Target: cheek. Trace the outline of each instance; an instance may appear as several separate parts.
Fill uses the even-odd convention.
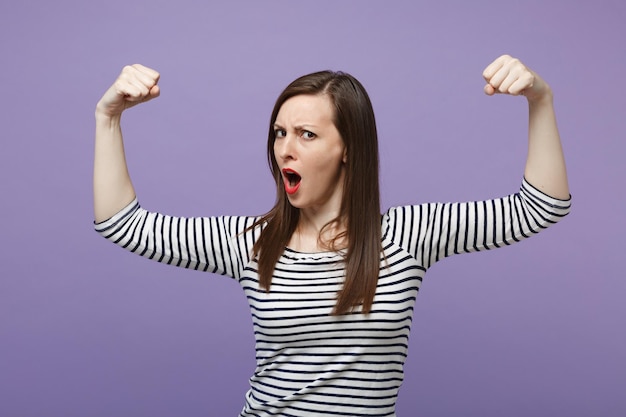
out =
[[[339,152],[333,152],[332,157],[328,156],[325,158],[320,158],[318,167],[316,167],[319,172],[323,173],[323,176],[332,180],[335,180],[345,171],[346,167],[345,163],[343,159],[343,155]]]

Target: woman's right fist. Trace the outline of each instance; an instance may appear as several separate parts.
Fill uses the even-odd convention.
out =
[[[150,100],[159,96],[160,90],[157,84],[160,76],[158,72],[152,69],[139,64],[125,66],[113,85],[108,89],[98,103],[96,108],[96,112],[109,117],[119,116],[125,110],[133,106]]]

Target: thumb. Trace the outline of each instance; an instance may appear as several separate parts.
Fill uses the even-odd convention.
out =
[[[484,93],[490,96],[494,95],[496,92],[495,88],[491,85],[490,84],[486,84],[484,87]]]
[[[160,90],[159,86],[155,84],[156,85],[152,86],[148,93],[141,102],[145,102],[144,103],[160,96]]]
[[[155,98],[160,96],[160,88],[159,86],[155,84],[150,90],[148,95],[149,99]]]

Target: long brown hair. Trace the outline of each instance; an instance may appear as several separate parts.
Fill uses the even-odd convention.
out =
[[[275,206],[254,224],[263,228],[253,248],[253,255],[258,258],[258,272],[260,279],[260,287],[269,291],[275,266],[296,228],[299,220],[299,210],[290,204],[285,190],[281,173],[274,155],[274,143],[275,139],[274,124],[280,108],[289,98],[299,95],[328,95],[334,107],[334,124],[346,145],[347,158],[341,206],[339,216],[324,227],[329,227],[334,224],[345,224],[346,229],[329,243],[334,251],[337,241],[347,241],[347,249],[345,257],[345,279],[342,288],[339,292],[333,314],[338,315],[345,314],[362,305],[361,311],[366,314],[370,312],[378,280],[382,248],[381,239],[378,144],[374,113],[368,94],[360,82],[352,76],[342,72],[322,71],[302,76],[294,81],[279,95],[271,115],[267,146],[267,156],[271,171],[276,183],[277,198]]]

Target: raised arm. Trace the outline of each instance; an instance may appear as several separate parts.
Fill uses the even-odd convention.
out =
[[[160,92],[158,85],[159,75],[155,70],[137,64],[125,67],[115,82],[105,93],[96,106],[95,116],[96,120],[94,171],[93,185],[94,189],[94,216],[96,222],[101,222],[109,218],[121,210],[135,198],[135,192],[128,171],[125,156],[120,122],[123,111],[137,104],[145,102],[158,96]]]
[[[503,55],[490,64],[482,73],[487,83],[484,89],[486,94],[491,95],[498,93],[513,95],[523,95],[527,98],[529,107],[529,129],[528,133],[529,141],[528,153],[524,175],[527,181],[541,191],[555,198],[564,200],[570,198],[565,162],[555,116],[552,91],[548,84],[532,70],[524,65],[521,61],[508,55]]]

